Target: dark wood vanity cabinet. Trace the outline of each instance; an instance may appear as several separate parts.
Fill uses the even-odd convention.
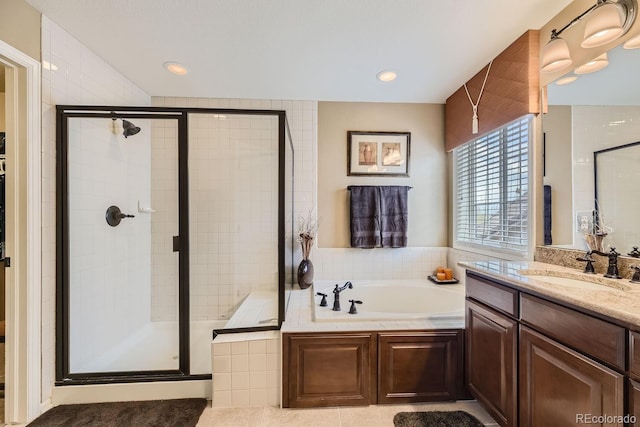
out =
[[[433,401],[449,401],[458,399],[464,387],[462,359],[463,343],[463,333],[459,329],[449,331],[417,332],[379,332],[378,337],[378,403],[407,403]]]
[[[565,305],[539,297],[471,272],[467,274],[466,378],[469,390],[501,426],[544,427],[574,426],[581,423],[580,414],[593,417],[604,415],[617,418],[614,423],[602,424],[622,427],[626,407],[631,415],[640,413],[640,376],[640,351],[633,352],[634,344],[640,350],[640,335],[619,325]]]
[[[463,379],[463,342],[464,331],[460,329],[451,330],[366,332],[283,333],[283,407],[355,406],[382,403],[401,403],[455,400],[467,397]]]
[[[580,424],[580,414],[594,416],[624,416],[624,376],[604,366],[525,326],[521,326],[519,350],[520,376],[519,415],[521,427],[548,426],[569,426]]]
[[[633,380],[629,379],[627,389],[628,389],[629,403],[629,415],[635,417],[635,423],[630,423],[630,426],[640,426],[640,383]]]
[[[466,378],[469,391],[485,408],[501,426],[517,426],[517,336],[518,332],[517,321],[504,314],[475,302],[467,298],[466,305]],[[490,290],[484,296],[485,301],[488,295],[505,297],[509,295],[496,290],[495,286],[467,277],[467,286],[471,283],[471,294],[482,294],[484,289]],[[506,310],[514,312],[516,306],[512,306],[512,310]]]
[[[286,370],[283,376],[283,407],[311,407],[353,405],[367,405],[374,403],[376,392],[375,378],[376,374],[376,334],[368,333],[314,334],[288,334],[284,336],[283,365]]]

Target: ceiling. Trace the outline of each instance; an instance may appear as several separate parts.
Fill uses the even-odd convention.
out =
[[[26,0],[152,96],[166,96],[347,101],[444,103],[447,97],[528,29],[539,29],[568,4],[570,0],[461,0],[455,1],[413,0],[42,0]],[[169,74],[161,65],[167,61],[177,61],[186,65],[191,73],[182,77]],[[394,82],[382,83],[374,76],[386,68],[396,71],[398,77]]]

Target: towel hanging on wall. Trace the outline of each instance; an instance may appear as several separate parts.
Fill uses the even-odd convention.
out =
[[[359,248],[388,247],[407,247],[408,215],[408,191],[412,187],[404,186],[350,186],[346,188],[351,191],[350,212],[351,246]]]

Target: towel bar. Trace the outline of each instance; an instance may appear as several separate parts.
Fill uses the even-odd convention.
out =
[[[349,191],[355,186],[347,186],[347,190],[349,190]],[[409,189],[407,190],[411,190],[413,188],[410,186],[406,187]],[[372,187],[386,187],[384,186],[369,186]]]

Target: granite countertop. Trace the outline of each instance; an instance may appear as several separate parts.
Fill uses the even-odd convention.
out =
[[[479,261],[477,262],[460,262],[459,265],[467,269],[514,285],[523,290],[529,290],[541,295],[546,295],[556,300],[589,310],[640,328],[640,283],[631,283],[628,278],[624,279],[612,279],[606,278],[601,274],[586,274],[579,270],[550,264],[532,261]],[[565,285],[560,279],[553,283],[544,280],[540,275],[569,279]],[[578,280],[585,282],[583,286]]]

